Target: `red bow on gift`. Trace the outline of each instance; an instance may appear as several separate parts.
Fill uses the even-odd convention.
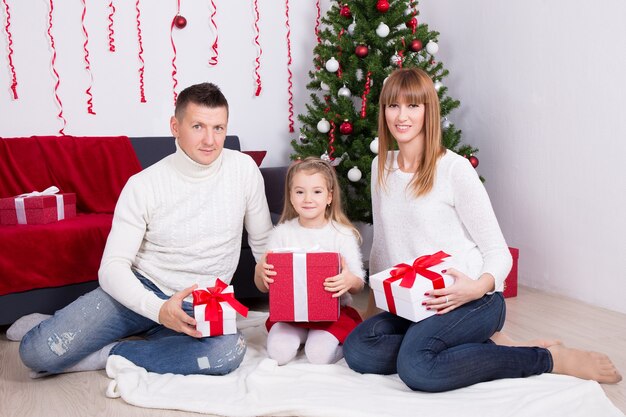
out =
[[[385,296],[390,313],[396,314],[395,302],[392,293],[391,284],[396,281],[401,280],[400,286],[406,288],[412,288],[418,274],[432,281],[433,289],[445,288],[445,283],[443,277],[438,273],[428,270],[427,268],[434,266],[443,262],[443,259],[451,256],[442,251],[430,255],[426,255],[419,257],[410,265],[404,263],[396,265],[390,273],[391,277],[384,280],[383,284]]]
[[[246,318],[249,309],[235,299],[233,293],[223,293],[223,290],[227,288],[228,284],[225,283],[218,278],[217,277],[215,286],[209,288],[193,291],[192,295],[194,305],[206,304],[205,311],[205,319],[208,321],[216,321],[221,319],[222,308],[219,303],[222,302],[227,302],[232,308]]]
[[[432,281],[433,281],[433,288],[436,289],[444,288],[445,284],[442,275],[427,269],[443,262],[443,259],[451,256],[442,251],[440,251],[434,254],[421,256],[415,259],[412,266],[404,263],[396,265],[391,272],[391,276],[396,278],[391,282],[401,279],[400,286],[407,288],[411,288],[415,281],[416,275],[418,274]]]

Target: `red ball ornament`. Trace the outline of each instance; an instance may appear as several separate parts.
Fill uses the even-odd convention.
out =
[[[479,161],[478,158],[472,155],[470,155],[468,159],[469,159],[470,164],[475,168],[479,165]]]
[[[361,45],[357,45],[355,49],[355,53],[359,58],[363,58],[367,56],[369,52],[368,46],[367,45],[359,44]]]
[[[414,30],[417,27],[418,23],[417,19],[414,17],[412,18],[406,22],[406,26],[410,29]]]
[[[349,6],[345,5],[341,7],[340,11],[340,15],[346,18],[352,18],[351,10],[350,10]]]
[[[344,120],[346,121],[342,122],[339,129],[341,134],[346,135],[351,134],[353,131],[353,125],[348,120]]]
[[[422,42],[418,39],[415,39],[411,41],[409,48],[414,52],[419,52],[423,47],[423,46]]]
[[[381,13],[386,13],[389,9],[390,6],[388,1],[386,0],[378,0],[377,4],[376,5],[376,9]]]
[[[184,17],[180,15],[175,16],[173,23],[178,29],[183,29],[187,24],[187,19]]]

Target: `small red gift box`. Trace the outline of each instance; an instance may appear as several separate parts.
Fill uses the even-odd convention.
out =
[[[302,322],[335,321],[339,318],[339,298],[332,298],[333,293],[325,290],[323,285],[326,278],[339,275],[341,262],[339,253],[330,252],[288,252],[284,253],[274,252],[267,255],[267,263],[273,265],[277,275],[273,276],[274,281],[269,287],[269,304],[270,320],[276,322]]]
[[[73,193],[65,193],[57,194],[59,190],[53,186],[41,192],[35,192],[24,194],[14,197],[4,198],[0,199],[0,224],[6,225],[27,224],[46,224],[65,219],[71,218],[76,216],[76,195]]]
[[[511,254],[513,259],[512,268],[509,274],[505,280],[504,287],[503,296],[506,298],[513,297],[517,297],[518,275],[518,267],[519,249],[509,247]]]
[[[225,283],[218,278],[214,287],[198,289],[192,292],[194,311],[194,317],[196,320],[196,329],[202,333],[202,337],[207,337],[237,333],[236,322],[236,314],[239,313],[245,317],[247,316],[248,308],[239,303],[234,297],[233,287]]]

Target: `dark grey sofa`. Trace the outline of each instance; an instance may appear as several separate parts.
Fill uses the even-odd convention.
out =
[[[46,313],[50,314],[68,304],[81,295],[97,287],[98,283],[95,276],[93,281],[59,287],[38,289],[0,296],[0,326],[10,324],[21,316],[35,312]],[[247,237],[244,232],[239,264],[232,281],[238,299],[251,299],[265,297],[267,295],[258,291],[253,281],[255,261],[247,242]],[[170,137],[132,137],[130,140],[143,169],[151,165],[175,151],[174,139]],[[286,167],[260,168],[265,184],[265,191],[273,221],[276,222],[282,210]],[[225,147],[231,149],[240,150],[240,144],[238,136],[227,136]]]

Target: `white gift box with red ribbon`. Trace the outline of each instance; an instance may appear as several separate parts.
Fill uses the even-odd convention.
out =
[[[423,294],[434,289],[444,288],[453,284],[455,279],[451,276],[440,272],[455,266],[450,260],[442,261],[450,256],[441,251],[432,255],[423,256],[407,263],[403,263],[370,276],[369,284],[374,293],[376,306],[382,309],[412,321],[417,322],[436,314],[436,310],[428,310],[421,304],[424,300],[430,298]]]
[[[246,317],[249,310],[234,298],[234,293],[233,286],[226,284],[218,278],[214,287],[205,288],[194,290],[192,294],[194,309],[194,317],[196,320],[196,329],[202,333],[202,337],[216,336],[237,333],[236,318],[237,312]]]

